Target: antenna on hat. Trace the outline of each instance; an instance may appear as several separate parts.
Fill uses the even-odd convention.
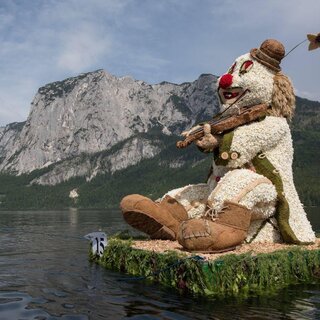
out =
[[[284,59],[286,57],[294,50],[299,46],[308,40],[309,39],[307,39],[303,40],[303,41],[299,43],[295,46],[287,53],[285,54]]]
[[[284,57],[288,56],[289,54],[299,46],[308,40],[310,41],[308,49],[309,51],[312,50],[316,49],[320,47],[320,33],[316,34],[318,35],[311,34],[307,34],[307,39],[306,39],[299,43],[290,50]]]

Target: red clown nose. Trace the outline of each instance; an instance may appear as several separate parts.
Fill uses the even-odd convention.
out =
[[[220,79],[219,83],[219,87],[223,89],[225,89],[231,86],[232,85],[233,77],[231,74],[224,74]]]

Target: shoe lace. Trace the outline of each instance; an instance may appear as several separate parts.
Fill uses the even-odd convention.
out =
[[[218,212],[218,209],[216,208],[214,208],[214,202],[209,200],[208,199],[207,205],[207,209],[204,214],[204,216],[209,218],[213,221],[214,221],[220,216],[218,215],[225,212],[223,211],[229,207],[227,206],[223,206]]]

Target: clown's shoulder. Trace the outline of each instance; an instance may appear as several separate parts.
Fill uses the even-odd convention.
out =
[[[291,163],[293,154],[291,134],[289,126],[286,119],[282,117],[268,116],[261,121],[253,122],[253,123],[241,126],[223,136],[219,153],[220,162],[225,164],[228,168],[236,168],[241,167],[249,162],[260,153],[268,153],[269,155],[276,153],[279,145],[285,145],[285,150],[280,152],[281,158]]]

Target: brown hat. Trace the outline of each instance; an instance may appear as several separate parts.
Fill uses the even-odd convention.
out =
[[[283,58],[284,58],[285,54],[285,49],[283,45],[283,44],[276,40],[272,39],[266,39],[261,45],[259,49],[255,48],[250,51],[251,56],[262,64],[266,66],[274,71],[278,72],[281,71],[280,63]]]

